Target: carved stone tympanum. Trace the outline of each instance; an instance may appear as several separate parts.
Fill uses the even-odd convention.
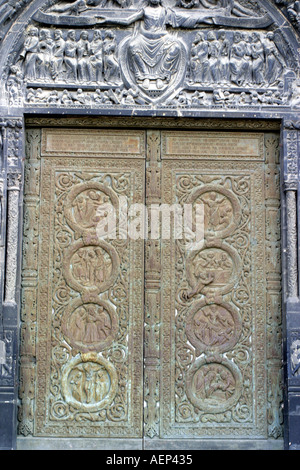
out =
[[[76,107],[146,107],[157,106],[168,109],[179,108],[206,108],[214,106],[223,108],[258,107],[298,106],[297,96],[294,90],[298,65],[287,38],[281,30],[275,26],[272,16],[257,2],[253,2],[247,7],[241,1],[217,1],[177,2],[173,0],[149,0],[143,6],[136,0],[129,2],[94,2],[79,0],[68,3],[59,2],[39,10],[35,15],[35,23],[28,26],[19,56],[9,66],[7,85],[8,99],[11,105],[18,106],[23,104],[24,94],[26,106]]]

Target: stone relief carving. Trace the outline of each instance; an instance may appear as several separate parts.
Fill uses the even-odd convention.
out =
[[[298,91],[295,87],[296,73],[296,60],[287,41],[279,30],[269,28],[274,20],[260,8],[254,9],[256,2],[249,2],[250,9],[235,1],[210,2],[205,0],[194,2],[176,2],[168,0],[163,6],[159,0],[149,0],[148,5],[141,9],[134,0],[130,5],[120,2],[87,2],[59,3],[38,12],[35,20],[41,24],[29,26],[25,34],[23,46],[18,58],[10,67],[7,82],[7,95],[10,106],[22,106],[23,97],[27,106],[37,105],[45,107],[116,107],[157,105],[163,108],[256,107],[299,106]],[[48,26],[50,16],[56,28]],[[77,29],[69,28],[70,24],[81,26]],[[261,21],[269,17],[267,24]]]
[[[134,246],[126,239],[104,241],[95,234],[101,221],[105,222],[107,203],[111,202],[115,208],[119,208],[122,196],[135,194],[140,201],[143,193],[144,163],[143,158],[127,159],[111,158],[105,167],[100,158],[91,158],[90,153],[100,147],[107,157],[109,152],[118,157],[123,153],[115,147],[117,138],[123,152],[143,151],[144,133],[136,131],[130,140],[127,130],[122,136],[115,131],[108,135],[96,132],[98,142],[93,151],[90,139],[79,135],[80,140],[86,143],[87,158],[61,158],[54,168],[53,164],[56,159],[44,157],[41,153],[51,152],[50,134],[29,134],[35,139],[27,138],[31,144],[27,146],[28,159],[25,169],[24,257],[22,276],[23,289],[22,312],[22,342],[21,391],[22,405],[19,416],[19,432],[25,435],[33,434],[64,436],[79,435],[119,437],[134,433],[141,426],[142,400],[142,345],[140,341],[143,326],[142,317],[142,282],[139,289],[132,277],[133,271],[129,269],[130,254],[134,249],[136,279],[139,284],[142,274],[143,241]],[[38,288],[36,284],[38,267],[46,255],[39,256],[40,251],[46,250],[51,243],[55,252],[53,260],[53,284],[39,278]],[[48,216],[45,210],[51,204],[40,205],[40,194],[44,190],[54,205],[55,218],[53,238],[47,226]],[[51,308],[46,305],[37,316],[37,305],[47,289],[51,290]],[[47,328],[48,336],[45,343],[36,342],[36,332]],[[40,370],[46,370],[44,361],[49,362],[49,390],[44,380],[44,375]],[[44,179],[41,173],[41,162],[49,172]],[[60,148],[61,154],[70,150],[68,144]],[[36,384],[37,395],[31,392],[32,384]],[[45,320],[51,314],[50,329]],[[129,290],[133,282],[136,286],[132,294]],[[135,406],[131,408],[131,394],[136,395],[132,399]],[[77,137],[72,132],[72,140]]]
[[[7,330],[2,333],[2,343],[4,344],[5,356],[5,361],[2,360],[0,364],[0,385],[3,387],[9,387],[13,386],[14,380],[14,375],[13,342],[14,338],[13,337],[13,331]]]
[[[300,2],[297,0],[298,1],[290,0],[275,0],[276,5],[278,5],[282,10],[285,15],[289,20],[294,27],[300,32]]]
[[[17,263],[18,247],[17,239],[18,241],[19,217],[19,194],[21,187],[21,174],[18,172],[12,172],[8,174],[8,210],[7,233],[7,246],[6,265],[5,288],[5,302],[10,303],[16,303],[17,271],[18,261]]]
[[[185,15],[179,10],[189,9],[186,13],[186,19],[190,20],[192,16],[200,23],[221,25],[247,27],[253,27],[253,20],[255,21],[256,27],[272,25],[272,20],[268,13],[262,9],[260,5],[255,1],[231,0],[165,0],[162,7],[162,0],[149,0],[142,5],[139,0],[113,0],[110,2],[103,0],[76,0],[72,2],[60,2],[56,5],[44,8],[38,11],[35,16],[35,20],[47,24],[53,24],[53,14],[63,14],[72,17],[73,24],[80,26],[87,25],[95,25],[102,22],[103,18],[103,9],[108,7],[105,17],[116,21],[120,21],[124,24],[128,24],[128,15],[130,21],[136,21],[136,13],[139,17],[147,8],[147,2],[150,7],[160,7],[164,9],[167,14],[172,16],[174,12],[181,17]],[[66,24],[65,18],[55,18],[55,24]]]
[[[300,375],[300,371],[299,373],[300,367],[300,340],[298,339],[296,339],[292,342],[291,347],[291,363],[292,375],[297,377],[298,376]]]
[[[26,7],[30,0],[0,0],[0,23],[1,27],[0,36],[0,42],[4,39],[5,34],[9,27],[11,22],[17,15],[19,13]]]

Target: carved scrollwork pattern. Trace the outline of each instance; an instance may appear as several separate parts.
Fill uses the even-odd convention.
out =
[[[142,298],[142,282],[133,294],[129,288],[133,280],[133,272],[129,269],[134,249],[136,268],[134,272],[140,283],[143,260],[143,243],[138,241],[134,247],[128,238],[101,237],[97,231],[100,224],[106,220],[107,213],[105,208],[119,209],[119,201],[122,196],[131,199],[133,183],[135,187],[134,201],[140,201],[143,193],[143,170],[142,159],[134,161],[128,160],[100,161],[91,157],[84,160],[52,157],[40,157],[41,166],[35,169],[41,175],[41,191],[37,200],[41,202],[41,221],[42,227],[38,255],[30,256],[32,249],[32,238],[26,238],[29,247],[25,252],[25,268],[28,259],[34,260],[35,266],[39,266],[39,282],[37,303],[41,306],[38,321],[38,344],[36,353],[37,371],[37,386],[33,434],[41,436],[48,433],[54,436],[74,436],[78,435],[101,436],[109,435],[120,436],[128,433],[136,436],[141,433],[142,393],[142,345],[139,340],[143,326],[140,303]],[[25,385],[29,387],[27,367],[24,371]],[[30,230],[35,230],[36,224],[30,219]],[[32,420],[32,412],[28,409],[27,420]],[[30,350],[31,355],[35,358],[35,350]],[[33,170],[27,164],[27,173]],[[26,349],[31,345],[25,340]],[[33,183],[28,180],[27,186]],[[35,329],[32,333],[34,339]]]
[[[179,240],[164,244],[164,267],[169,256],[174,252],[174,260],[169,268],[163,268],[164,296],[163,402],[160,408],[162,419],[162,435],[166,437],[237,436],[248,437],[254,435],[277,438],[282,435],[281,399],[281,364],[278,360],[281,342],[280,293],[280,226],[278,148],[278,136],[266,133],[264,147],[260,147],[258,161],[243,161],[243,156],[233,158],[237,161],[222,163],[222,174],[219,170],[220,162],[205,160],[203,156],[209,137],[196,145],[192,133],[190,144],[186,136],[183,146],[185,156],[167,140],[172,138],[170,132],[167,137],[163,157],[163,197],[166,202],[182,204],[202,202],[204,210],[204,241],[201,247],[189,251],[186,244]],[[265,353],[268,358],[268,380],[265,376]],[[195,152],[205,161],[196,162]],[[267,325],[267,339],[264,332]],[[216,149],[211,145],[211,153]],[[171,156],[178,161],[169,160]],[[170,322],[171,332],[167,326]]]

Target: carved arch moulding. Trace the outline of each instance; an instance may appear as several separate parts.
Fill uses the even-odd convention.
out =
[[[24,146],[24,117],[28,118],[28,126],[72,126],[141,127],[139,116],[143,116],[143,125],[153,127],[217,129],[219,125],[215,118],[223,118],[223,129],[277,129],[281,125],[283,286],[286,322],[285,345],[288,366],[285,379],[286,401],[286,448],[300,448],[299,401],[300,384],[298,344],[300,340],[299,269],[299,236],[297,229],[299,170],[300,92],[299,56],[300,46],[300,1],[287,0],[150,0],[0,0],[0,219],[0,284],[2,305],[0,309],[0,391],[6,394],[0,397],[0,428],[4,417],[6,433],[0,448],[16,448],[17,369],[20,297],[20,262],[22,255],[22,214]],[[298,419],[298,431],[290,423],[289,413]],[[57,118],[58,114],[71,116],[67,122]],[[32,392],[29,386],[21,392],[28,397]],[[131,116],[128,120],[121,122],[118,117]],[[35,153],[35,143],[31,142],[31,151]],[[102,120],[103,115],[115,116]]]

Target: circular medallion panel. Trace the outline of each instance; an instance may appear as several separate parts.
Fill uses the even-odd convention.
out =
[[[241,209],[239,201],[232,191],[218,185],[205,185],[204,187],[198,188],[192,192],[188,202],[195,204],[199,203],[204,204],[204,225],[205,235],[210,235],[216,238],[225,238],[234,232],[238,225],[241,217]]]
[[[205,412],[209,412],[216,413],[223,412],[233,407],[239,399],[242,389],[242,378],[241,373],[235,364],[229,361],[225,358],[221,358],[217,361],[209,362],[202,358],[195,362],[187,374],[187,395],[193,405]]]
[[[114,191],[102,184],[95,182],[87,182],[74,186],[66,198],[64,209],[66,219],[71,228],[76,232],[84,232],[85,230],[96,229],[101,222],[105,222],[112,212],[118,208],[118,197]]]
[[[69,286],[80,292],[87,291],[95,293],[103,292],[113,285],[117,277],[120,263],[118,255],[113,246],[107,243],[102,240],[98,240],[86,245],[80,241],[72,245],[65,253],[63,264],[65,279]]]
[[[68,343],[73,347],[81,352],[94,351],[100,351],[107,347],[113,342],[118,330],[118,318],[112,307],[106,302],[99,299],[94,299],[88,303],[84,303],[79,300],[69,306],[64,313],[62,321],[62,331]]]
[[[117,389],[117,372],[112,364],[103,358],[98,357],[90,360],[83,360],[81,356],[77,356],[63,369],[63,374],[62,385],[64,397],[67,403],[77,408],[80,408],[86,411],[97,411],[104,408],[112,402],[115,396]]]
[[[195,291],[205,293],[212,292],[216,292],[224,294],[231,291],[239,277],[241,270],[241,260],[236,250],[223,242],[213,242],[211,243],[205,242],[203,249],[191,253],[188,257],[186,263],[186,271],[188,281]]]
[[[241,319],[238,311],[231,305],[227,303],[216,303],[207,305],[204,300],[199,302],[194,303],[188,314],[186,322],[186,333],[188,338],[191,343],[200,353],[205,352],[209,352],[222,353],[230,350],[235,346],[239,339],[242,328]]]

